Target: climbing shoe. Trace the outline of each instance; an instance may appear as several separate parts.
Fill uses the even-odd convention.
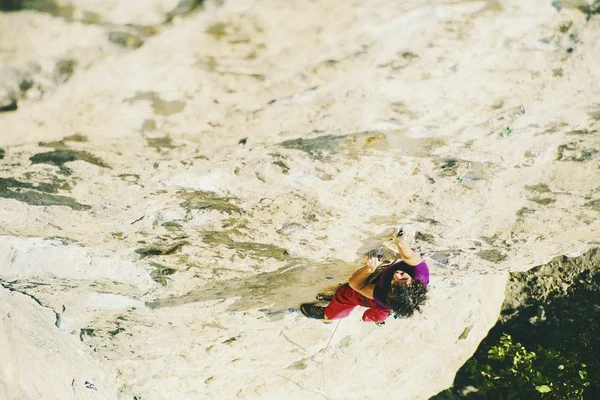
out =
[[[324,322],[328,323],[330,322],[326,317],[324,313],[325,307],[320,306],[310,303],[306,303],[301,305],[300,309],[303,315],[308,318],[320,320]]]

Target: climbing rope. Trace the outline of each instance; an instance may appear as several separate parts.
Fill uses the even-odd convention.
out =
[[[331,335],[331,336],[323,352],[323,356],[321,364],[322,364],[322,372],[323,388],[327,399],[331,399],[328,392],[326,384],[324,369],[325,363],[325,358],[330,344],[342,320],[340,319]]]

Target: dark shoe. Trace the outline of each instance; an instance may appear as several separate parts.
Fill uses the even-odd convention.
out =
[[[324,313],[325,307],[318,306],[312,303],[306,303],[301,305],[300,309],[303,315],[304,315],[308,318],[322,320],[327,323],[330,322],[326,317]]]
[[[318,293],[316,297],[317,300],[330,302],[333,298],[333,295],[321,293]]]

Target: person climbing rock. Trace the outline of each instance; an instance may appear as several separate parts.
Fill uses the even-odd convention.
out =
[[[410,247],[410,243],[414,236],[413,231],[406,227],[399,229],[392,237],[401,259],[396,259],[386,266],[382,266],[381,254],[374,250],[366,253],[364,257],[365,265],[354,273],[350,278],[348,283],[340,287],[336,292],[328,306],[324,307],[311,303],[305,303],[301,305],[300,310],[306,317],[326,322],[347,317],[357,306],[368,307],[361,319],[366,322],[374,322],[381,325],[391,314],[398,318],[412,316],[415,311],[420,311],[420,307],[426,299],[427,287],[429,283],[429,270],[425,261]]]

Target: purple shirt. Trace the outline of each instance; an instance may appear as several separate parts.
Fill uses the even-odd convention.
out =
[[[387,295],[391,287],[391,282],[396,271],[401,270],[409,274],[414,279],[422,281],[427,286],[429,282],[429,270],[427,265],[424,260],[415,266],[411,266],[402,261],[399,261],[385,268],[383,272],[374,281],[375,286],[373,296],[373,300],[380,308],[389,309],[387,302]]]

